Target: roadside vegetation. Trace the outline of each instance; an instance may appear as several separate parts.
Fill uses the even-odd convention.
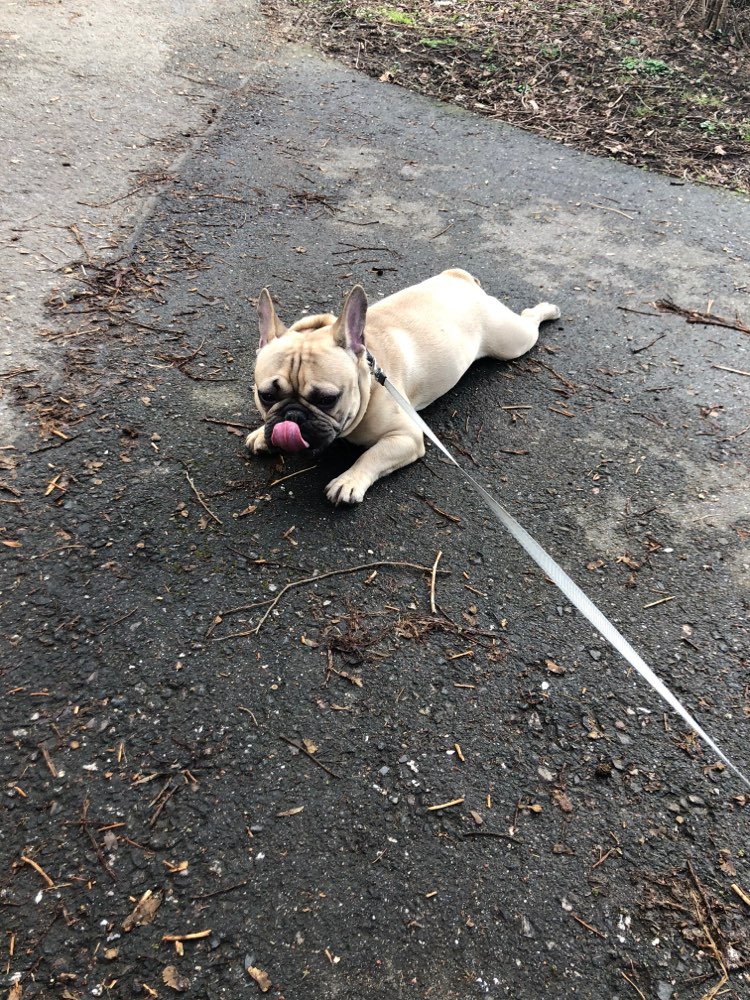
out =
[[[316,44],[329,54],[380,79],[445,100],[568,145],[676,176],[750,193],[750,4],[745,0],[678,0],[655,4],[650,0],[600,0],[596,3],[566,0],[419,0],[385,3],[374,0],[264,0],[263,8],[289,36]],[[722,30],[710,29],[711,14],[722,6]]]

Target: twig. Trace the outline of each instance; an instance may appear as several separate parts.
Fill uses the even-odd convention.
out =
[[[633,221],[635,217],[615,208],[592,203],[585,203],[591,207],[602,210],[611,212],[619,215],[629,220]]]
[[[77,204],[87,207],[98,208],[106,207],[120,201],[132,196],[141,190],[141,186],[137,186],[124,194],[104,203],[90,203],[83,201],[78,201]]]
[[[92,262],[92,257],[83,240],[76,224],[73,224],[66,227],[73,235],[77,243],[84,253],[88,261]]]
[[[570,913],[571,917],[582,926],[589,931],[597,936],[602,939],[606,939],[606,935],[602,932],[585,921],[574,913]]]
[[[451,808],[461,804],[465,801],[465,797],[461,797],[433,805],[427,807],[427,811],[433,812],[434,811],[441,811],[445,809]]]
[[[658,317],[660,313],[649,312],[625,306],[619,305],[616,308],[622,311],[633,313],[635,314],[653,317]]]
[[[307,472],[314,470],[318,465],[314,465],[287,475],[275,480],[268,485],[269,489],[287,480]]]
[[[453,227],[455,223],[451,222],[446,226],[444,228],[428,237],[428,239],[432,240],[437,238],[445,233]]]
[[[666,332],[663,332],[645,344],[635,347],[631,347],[631,353],[636,354],[648,349],[666,336]]]
[[[32,859],[24,855],[21,856],[21,861],[32,867],[44,880],[49,888],[53,888],[55,884],[53,879],[45,872],[39,864]]]
[[[453,523],[458,524],[462,523],[460,517],[448,513],[437,506],[434,502],[427,498],[423,497],[418,494],[415,494],[419,500],[420,500],[436,513]]]
[[[729,367],[718,364],[712,364],[712,368],[744,376],[750,377],[750,372]]]
[[[301,744],[287,737],[280,735],[279,737],[282,741],[296,749],[305,755],[318,766],[331,776],[337,779],[341,776],[335,773],[319,760]]]
[[[38,369],[28,368],[16,368],[18,369],[8,370],[4,372],[0,372],[0,379],[4,379],[34,373],[38,371]]]
[[[213,513],[207,505],[187,470],[185,468],[184,472],[188,482],[198,501],[204,509],[215,522],[221,526],[223,526],[223,522]]]
[[[89,826],[88,813],[90,803],[90,799],[85,799],[82,808],[79,824],[88,837],[94,849],[97,859],[112,881],[117,882],[117,877],[106,861],[99,845]]]
[[[464,838],[475,837],[482,837],[502,839],[514,844],[522,844],[523,842],[510,835],[499,832],[482,830],[472,830],[464,832],[463,836]]]
[[[79,434],[67,436],[66,439],[56,443],[47,444],[30,450],[29,454],[36,454],[50,450],[53,450],[61,447],[69,443],[79,437]]]
[[[215,637],[214,641],[223,641],[227,639],[257,635],[270,614],[286,594],[291,590],[297,587],[316,583],[324,579],[339,575],[347,574],[380,567],[405,568],[430,573],[433,568],[408,562],[390,561],[378,561],[373,563],[361,564],[356,566],[338,570],[334,570],[287,583],[269,603],[269,606],[256,626],[249,630]],[[231,613],[236,613],[258,605],[248,605],[216,613],[218,617],[224,617]],[[444,574],[449,571],[439,571]]]
[[[736,330],[750,335],[750,328],[739,320],[733,321],[723,317],[678,306],[670,298],[654,301],[653,306],[663,312],[670,312],[682,316],[688,323],[704,325],[712,325]]]
[[[251,430],[253,425],[247,425],[238,422],[226,421],[204,416],[202,420],[209,423],[238,429]]]
[[[435,601],[435,589],[437,568],[442,555],[442,549],[437,554],[435,561],[432,568],[430,590],[430,607],[433,614],[437,613]]]
[[[198,901],[208,899],[218,895],[224,894],[245,886],[249,884],[250,880],[247,879],[223,888],[220,888],[211,892],[191,896],[190,899],[194,901]]]
[[[633,981],[628,976],[623,970],[620,970],[621,975],[638,994],[641,1000],[647,1000],[643,993]]]
[[[97,636],[101,635],[110,628],[120,623],[135,614],[138,609],[136,608],[126,613],[114,620],[105,624],[102,628],[93,634]]]
[[[657,606],[671,601],[675,599],[674,595],[670,596],[663,597],[655,601],[649,603],[643,606],[644,610],[652,608]]]

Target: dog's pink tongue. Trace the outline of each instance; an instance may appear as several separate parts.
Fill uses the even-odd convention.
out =
[[[273,429],[271,439],[273,445],[287,452],[296,452],[309,448],[308,443],[302,437],[298,424],[293,421],[284,421],[275,425]]]

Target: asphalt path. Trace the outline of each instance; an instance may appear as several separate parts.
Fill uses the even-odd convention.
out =
[[[25,426],[5,451],[2,567],[4,782],[2,918],[7,930],[5,987],[20,977],[24,997],[163,996],[317,998],[476,997],[698,998],[728,974],[727,997],[747,995],[749,879],[745,790],[573,610],[436,453],[376,484],[357,508],[331,508],[323,488],[357,453],[343,443],[316,459],[248,460],[242,436],[255,422],[250,388],[257,333],[253,300],[268,285],[287,323],[306,311],[335,311],[354,282],[375,299],[451,266],[465,267],[514,309],[553,300],[563,312],[528,356],[510,364],[482,362],[424,415],[435,431],[584,588],[741,767],[750,769],[748,750],[748,337],[735,315],[748,319],[748,200],[593,158],[370,79],[248,27],[255,55],[245,86],[225,95],[211,128],[197,139],[121,254],[48,317],[61,333],[56,369],[35,386],[13,382],[13,403]],[[652,304],[669,298],[680,308],[725,317],[731,326],[697,324]]]

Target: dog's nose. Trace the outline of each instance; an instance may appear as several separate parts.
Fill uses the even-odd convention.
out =
[[[305,408],[295,403],[291,403],[283,412],[283,419],[287,421],[291,421],[301,426],[306,423],[309,415]]]

